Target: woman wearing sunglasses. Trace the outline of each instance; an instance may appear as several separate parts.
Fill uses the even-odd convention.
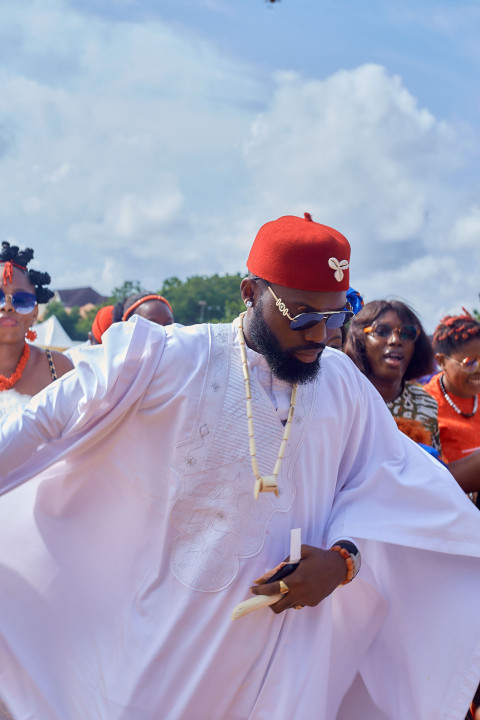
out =
[[[53,296],[53,292],[44,286],[50,282],[50,275],[26,268],[33,256],[33,251],[29,248],[22,250],[3,241],[0,253],[0,415],[5,414],[15,407],[26,404],[30,398],[58,377],[69,371],[73,366],[68,358],[60,353],[39,348],[26,341],[35,339],[35,335],[31,329],[37,318],[38,312],[38,303],[45,303]]]
[[[431,344],[417,316],[406,304],[398,301],[374,301],[367,304],[350,322],[344,349],[360,370],[366,375],[382,396],[401,430],[413,439],[428,448],[433,448],[435,454],[446,462],[449,470],[463,489],[470,493],[480,490],[480,451],[467,457],[445,455],[443,444],[444,439],[439,422],[439,406],[436,399],[421,386],[411,380],[432,372],[434,357]],[[480,355],[480,339],[478,351]]]
[[[433,350],[441,372],[434,376],[425,387],[438,403],[438,415],[443,456],[446,461],[453,461],[466,456],[480,448],[480,411],[478,411],[478,396],[480,392],[480,323],[466,311],[461,315],[444,317],[433,334]]]
[[[409,381],[433,371],[434,362],[431,344],[417,316],[406,304],[398,301],[374,301],[367,304],[351,321],[346,339],[345,350],[360,370],[366,375],[382,396],[394,417],[409,421],[412,430],[416,427],[424,443],[441,452],[437,415],[437,403],[422,387]]]

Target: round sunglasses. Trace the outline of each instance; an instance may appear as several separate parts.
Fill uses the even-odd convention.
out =
[[[450,356],[445,356],[449,359],[455,362],[460,365],[462,370],[467,373],[474,373],[480,369],[480,358],[465,357],[460,361]]]
[[[24,291],[18,291],[12,294],[5,294],[1,288],[0,290],[0,309],[2,309],[6,306],[7,298],[8,298],[14,310],[20,314],[27,314],[33,311],[38,300],[34,294]]]
[[[282,314],[290,320],[290,328],[295,331],[308,330],[324,320],[328,329],[337,329],[343,326],[354,314],[349,302],[344,309],[335,311],[311,312],[301,313],[293,317],[289,313],[288,309],[280,298],[278,298],[267,282],[267,287],[274,298],[278,309]]]
[[[419,328],[414,325],[405,324],[399,327],[394,327],[387,323],[378,323],[378,324],[366,327],[363,329],[364,333],[370,334],[382,339],[389,339],[394,332],[403,341],[415,342],[420,334]]]

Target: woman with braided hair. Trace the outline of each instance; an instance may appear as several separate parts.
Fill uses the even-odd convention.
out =
[[[440,371],[424,387],[438,402],[438,419],[443,457],[448,462],[463,458],[480,449],[480,411],[478,412],[478,395],[480,391],[480,323],[463,308],[463,314],[455,316],[447,316],[442,319],[433,334],[433,348]]]
[[[25,405],[30,398],[54,380],[69,371],[73,366],[68,358],[58,352],[42,349],[26,342],[36,338],[31,329],[37,318],[38,312],[38,303],[45,303],[53,296],[53,292],[46,286],[50,283],[50,277],[48,273],[26,268],[34,253],[30,247],[23,250],[5,241],[2,245],[0,253],[0,415],[6,414],[15,407]]]

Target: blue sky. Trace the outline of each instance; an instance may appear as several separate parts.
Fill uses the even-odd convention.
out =
[[[283,0],[274,4],[258,0],[15,0],[0,0],[0,237],[34,248],[38,268],[50,270],[55,288],[90,285],[104,294],[125,280],[139,279],[147,289],[157,289],[166,277],[244,271],[247,252],[259,225],[281,215],[311,213],[315,219],[345,232],[352,245],[351,281],[369,300],[393,295],[411,302],[430,331],[443,313],[480,306],[480,208],[479,131],[480,7],[477,2]]]

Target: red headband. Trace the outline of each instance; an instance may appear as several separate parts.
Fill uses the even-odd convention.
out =
[[[13,266],[14,266],[24,271],[26,270],[26,268],[14,262],[10,261],[5,261],[3,271],[2,273],[3,283],[6,284],[13,281]]]
[[[123,321],[126,321],[133,312],[138,307],[145,302],[151,300],[158,300],[164,302],[168,307],[173,314],[173,310],[169,302],[162,296],[155,294],[151,294],[153,295],[148,295],[138,300],[130,306],[124,314],[122,318]]]

